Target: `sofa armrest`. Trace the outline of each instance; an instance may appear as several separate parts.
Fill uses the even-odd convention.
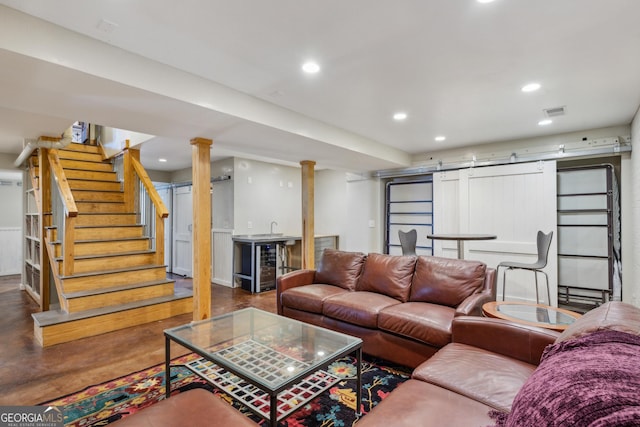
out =
[[[491,301],[495,301],[496,291],[496,270],[493,268],[487,268],[485,273],[484,284],[482,291],[469,296],[460,304],[456,308],[455,316],[467,315],[480,316],[482,315],[482,305],[487,302]]]
[[[457,307],[456,306],[455,316],[482,316],[482,306],[486,303],[494,300],[491,290],[486,290],[486,289],[482,292],[473,294],[468,297]]]
[[[293,271],[278,277],[276,281],[276,295],[277,313],[282,315],[282,311],[281,294],[288,289],[306,285],[313,284],[314,282],[316,270],[305,269]]]
[[[559,332],[532,326],[524,325],[509,321],[500,319],[471,316],[461,316],[454,318],[452,326],[452,341],[468,345],[517,359],[531,364],[538,365],[543,352],[547,345],[552,344],[560,334]]]
[[[497,272],[495,268],[487,268],[485,275],[485,281],[483,291],[489,291],[492,296],[492,301],[496,301],[497,289]]]

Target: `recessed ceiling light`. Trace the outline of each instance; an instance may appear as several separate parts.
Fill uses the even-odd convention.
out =
[[[167,159],[165,158],[158,158],[158,162],[163,162],[161,163],[167,162]]]
[[[406,119],[407,117],[407,113],[403,112],[398,112],[393,115],[393,119],[397,121],[402,121]]]
[[[540,126],[546,126],[551,124],[554,122],[550,119],[544,119],[538,122],[539,127]]]
[[[490,3],[494,1],[495,0],[477,0],[478,3]]]
[[[530,92],[537,91],[542,86],[538,83],[534,83],[536,82],[527,84],[521,88],[522,92]]]
[[[302,66],[302,70],[307,73],[312,74],[318,73],[320,70],[320,65],[313,61],[307,61],[309,62],[305,62]]]
[[[439,142],[446,140],[446,137],[444,136],[436,136],[434,139]]]

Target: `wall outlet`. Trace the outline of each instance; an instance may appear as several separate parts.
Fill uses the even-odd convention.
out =
[[[375,228],[375,220],[371,219],[370,219],[368,223],[369,228]]]
[[[252,229],[253,227],[252,221],[248,221],[247,226],[248,229]]]
[[[252,177],[250,176],[247,177],[247,182],[248,184],[252,184]]]

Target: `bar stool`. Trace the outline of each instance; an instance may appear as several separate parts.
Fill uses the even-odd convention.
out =
[[[505,300],[506,276],[506,272],[509,270],[520,269],[534,272],[536,291],[536,302],[540,304],[538,288],[538,273],[544,274],[546,280],[547,294],[547,303],[551,304],[548,275],[542,270],[547,264],[548,254],[553,235],[553,231],[546,234],[541,231],[538,231],[537,236],[537,248],[538,258],[536,262],[530,264],[506,261],[499,264],[496,270],[496,274],[498,274],[500,268],[504,266],[503,277],[503,286],[502,299]]]
[[[402,230],[398,230],[400,243],[402,248],[402,255],[416,255],[416,251],[417,233],[416,229],[413,229],[407,232],[403,232]]]

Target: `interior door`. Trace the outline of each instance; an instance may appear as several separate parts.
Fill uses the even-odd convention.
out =
[[[172,271],[172,230],[173,226],[172,199],[172,189],[170,186],[161,184],[156,187],[156,189],[164,204],[169,211],[169,219],[166,219],[164,225],[164,260],[167,271]]]
[[[555,232],[549,253],[547,267],[543,270],[548,274],[551,296],[551,305],[557,305],[557,260],[556,161],[535,162],[458,170],[457,173],[445,172],[434,174],[434,233],[485,233],[498,235],[496,240],[465,242],[465,259],[479,260],[494,268],[502,261],[512,261],[530,263],[537,261],[536,235],[538,230]],[[526,271],[513,271],[508,274],[507,300],[535,301],[534,275]],[[434,241],[434,255],[455,257],[455,242]],[[502,268],[497,282],[498,300],[502,300]],[[544,278],[540,275],[540,290],[544,285]],[[453,214],[458,211],[458,218]]]
[[[192,186],[185,186],[175,187],[173,194],[173,234],[172,269],[173,273],[188,277],[192,277],[192,253],[193,249],[192,240],[192,231],[193,227],[192,222],[193,215],[192,194]]]

